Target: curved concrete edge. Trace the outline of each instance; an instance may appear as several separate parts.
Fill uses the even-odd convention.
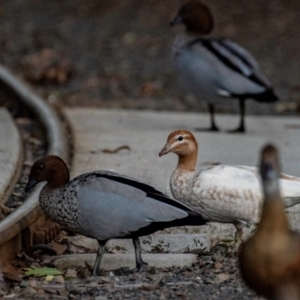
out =
[[[0,66],[0,81],[6,85],[12,90],[19,96],[21,101],[23,102],[32,109],[45,127],[48,141],[49,145],[47,153],[61,156],[64,160],[67,158],[67,142],[65,139],[65,133],[60,120],[57,114],[52,107],[51,107],[38,96],[33,92],[32,92],[28,86],[19,79],[18,79],[2,66]]]
[[[11,239],[33,222],[41,215],[41,211],[39,207],[38,199],[39,193],[43,185],[36,188],[30,195],[23,204],[12,213],[6,217],[3,221],[0,222],[0,246],[6,242]]]
[[[60,156],[65,160],[67,160],[68,152],[68,144],[66,138],[66,133],[56,112],[39,97],[32,92],[22,81],[18,79],[2,66],[0,66],[0,81],[4,84],[18,96],[22,102],[32,109],[45,128],[48,144],[47,154],[52,154]],[[41,213],[38,203],[38,196],[40,188],[30,194],[23,204],[1,222],[0,223],[0,245],[1,245],[14,238],[17,234],[35,221],[41,214]]]
[[[7,111],[8,110],[3,109],[3,112],[0,114],[4,116],[15,126],[12,126],[10,133],[13,136],[9,139],[12,141],[15,141],[18,145],[17,149],[14,149],[13,154],[10,150],[9,154],[10,158],[9,160],[11,163],[13,159],[14,168],[7,177],[8,183],[7,181],[7,186],[5,186],[5,190],[2,195],[2,191],[1,193],[1,197],[0,202],[1,204],[5,204],[13,190],[15,185],[19,178],[21,173],[22,167],[23,151],[23,147],[20,134],[18,129],[14,121],[11,116]]]

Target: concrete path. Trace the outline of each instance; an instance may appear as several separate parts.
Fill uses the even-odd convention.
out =
[[[108,110],[81,108],[67,108],[63,110],[67,117],[73,133],[75,144],[75,153],[72,174],[74,176],[86,171],[98,168],[105,169],[113,169],[125,174],[141,178],[154,185],[165,192],[169,193],[169,177],[176,164],[175,156],[170,155],[159,158],[158,153],[165,143],[167,137],[170,132],[177,129],[188,129],[194,133],[199,143],[199,164],[205,162],[219,162],[229,164],[236,164],[257,165],[258,151],[265,142],[275,142],[280,148],[283,168],[285,172],[300,176],[300,162],[298,166],[300,139],[300,118],[284,117],[246,117],[248,132],[244,134],[194,132],[194,127],[204,127],[209,124],[208,115],[200,114],[118,110]],[[216,119],[221,128],[234,128],[238,122],[236,116],[221,115]],[[128,145],[132,151],[124,151],[114,154],[102,153],[103,149],[114,149],[123,145]]]
[[[72,178],[82,173],[98,169],[108,169],[137,178],[150,184],[170,195],[169,184],[170,176],[176,165],[177,159],[174,155],[169,155],[159,158],[158,153],[164,145],[170,132],[177,129],[187,129],[193,131],[199,143],[199,165],[206,162],[217,162],[225,164],[257,165],[259,149],[267,142],[273,142],[280,147],[283,171],[296,176],[300,176],[300,119],[289,117],[272,117],[248,116],[246,119],[248,131],[246,134],[238,134],[195,132],[194,127],[206,127],[209,122],[208,115],[204,114],[117,110],[107,110],[83,108],[65,108],[64,112],[73,132],[75,150],[72,171]],[[238,120],[236,116],[224,115],[218,115],[217,121],[221,128],[227,129],[237,127]],[[123,150],[115,154],[103,153],[105,149],[113,150],[124,145],[129,146],[131,150]],[[296,223],[300,221],[297,217]]]
[[[0,107],[0,171],[0,206],[1,204],[0,213],[0,221],[3,217],[3,213],[6,209],[3,206],[8,198],[8,197],[18,178],[20,172],[20,168],[22,153],[22,145],[18,130],[13,120],[8,112],[4,109]]]
[[[177,129],[187,129],[193,131],[199,143],[199,165],[206,162],[216,162],[226,164],[257,165],[259,149],[267,142],[272,142],[279,146],[281,153],[283,171],[289,174],[300,176],[300,163],[299,159],[300,139],[300,119],[296,118],[270,117],[246,117],[248,132],[244,134],[238,134],[195,132],[194,127],[206,127],[209,123],[208,116],[203,114],[116,110],[108,110],[81,108],[65,108],[64,113],[70,125],[74,140],[74,153],[71,177],[87,172],[99,169],[111,170],[131,176],[145,182],[170,195],[169,180],[177,162],[175,155],[169,155],[159,158],[158,153],[164,145],[170,132]],[[169,233],[199,233],[208,235],[208,240],[213,239],[224,240],[233,239],[235,230],[233,225],[211,223],[207,226],[178,228],[165,231]],[[224,129],[235,128],[238,122],[237,117],[222,115],[217,118],[219,126]],[[293,228],[300,229],[300,216],[299,211],[300,205],[289,210],[289,216]],[[113,154],[106,152],[122,146],[127,146],[131,150],[125,149]]]

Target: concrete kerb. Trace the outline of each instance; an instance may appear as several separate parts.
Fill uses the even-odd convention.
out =
[[[190,266],[197,261],[197,255],[193,254],[143,254],[142,257],[144,261],[148,263],[150,267],[153,266],[157,268],[184,267]],[[69,255],[64,255],[52,258],[48,261],[52,264],[57,268],[61,270],[65,270],[69,268],[74,269],[85,267],[86,263],[92,266],[95,264],[96,254],[71,254]],[[131,254],[104,254],[101,264],[101,269],[110,270],[114,270],[125,267],[132,269],[136,267],[135,257],[133,253]]]
[[[34,112],[44,127],[47,135],[48,147],[47,153],[61,156],[65,160],[68,154],[68,150],[65,132],[55,111],[49,106],[39,97],[36,95],[23,83],[2,66],[0,66],[0,83],[12,91],[13,94],[18,96],[20,100]],[[41,213],[38,203],[38,196],[41,186],[40,186],[32,192],[22,205],[2,221],[0,223],[0,245],[2,245],[15,237],[18,233],[36,220],[41,214]]]
[[[210,250],[210,236],[207,234],[166,234],[156,233],[148,236],[141,237],[140,241],[143,258],[150,260],[150,265],[161,268],[175,266],[179,267],[191,265],[197,259],[189,254],[199,254]],[[114,270],[123,267],[135,268],[135,250],[131,239],[112,239],[107,242],[105,246],[108,251],[116,254],[108,254],[101,265],[101,269]],[[86,260],[90,265],[94,265],[95,255],[87,256],[83,254],[64,255],[53,258],[48,258],[48,261],[52,263],[58,268],[64,270],[70,268],[80,267],[84,266]],[[98,248],[98,242],[94,239],[79,235],[67,237],[70,244],[74,245],[88,252],[96,252]],[[166,258],[166,262],[161,261]]]
[[[20,175],[22,169],[22,165],[23,149],[20,134],[16,125],[13,120],[11,116],[5,109],[1,109],[0,114],[1,118],[0,123],[1,124],[0,133],[2,141],[0,149],[1,153],[0,164],[1,164],[1,168],[0,183],[1,187],[0,194],[0,205],[4,205],[8,199]],[[1,219],[5,216],[1,214]],[[7,138],[9,135],[9,139]]]

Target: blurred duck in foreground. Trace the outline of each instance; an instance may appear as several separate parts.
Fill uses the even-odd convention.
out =
[[[137,271],[142,271],[145,263],[142,259],[139,236],[148,235],[156,231],[169,227],[191,225],[202,225],[207,224],[199,213],[194,212],[187,206],[177,201],[172,199],[150,186],[131,178],[107,171],[99,171],[83,174],[69,181],[69,172],[65,163],[57,156],[50,155],[38,159],[32,166],[28,182],[25,190],[28,191],[40,182],[47,182],[41,191],[39,197],[39,202],[42,210],[53,221],[72,231],[98,240],[99,246],[93,272],[94,276],[98,275],[105,244],[109,239],[118,238],[131,238],[135,248]]]
[[[170,186],[173,197],[191,206],[194,210],[198,212],[208,221],[234,224],[237,230],[235,235],[236,247],[239,246],[242,240],[243,228],[247,223],[254,224],[258,223],[261,214],[262,198],[261,188],[257,168],[248,166],[230,165],[221,165],[205,166],[198,170],[195,169],[197,160],[198,150],[198,145],[196,140],[192,133],[186,130],[179,130],[171,133],[168,137],[165,145],[158,155],[161,156],[170,153],[174,153],[178,155],[178,161],[177,166],[172,175],[170,181]],[[281,173],[279,181],[280,187],[284,202],[284,207],[289,207],[294,205],[300,203],[300,178]]]
[[[269,81],[265,77],[260,70],[259,66],[253,56],[238,44],[227,39],[202,37],[211,33],[213,26],[213,17],[208,7],[200,2],[189,2],[180,8],[177,15],[170,24],[172,26],[177,24],[181,24],[185,25],[186,31],[176,37],[172,50],[172,56],[174,61],[177,74],[187,89],[195,95],[199,97],[205,97],[208,105],[211,121],[211,126],[208,130],[215,131],[219,130],[214,121],[215,104],[222,102],[221,97],[238,99],[240,108],[240,123],[239,127],[231,132],[245,132],[244,116],[245,114],[245,101],[250,98],[260,102],[274,102],[278,100]]]
[[[284,203],[281,197],[280,190],[278,154],[276,149],[273,145],[268,145],[263,149],[261,157],[260,170],[262,181],[262,188],[264,196],[264,200],[261,219],[253,236],[242,245],[239,257],[241,274],[246,283],[259,294],[269,299],[292,300],[300,300],[300,236],[290,230],[287,217],[284,208]]]

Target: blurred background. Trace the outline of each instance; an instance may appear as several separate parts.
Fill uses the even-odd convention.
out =
[[[46,101],[58,106],[87,106],[182,111],[206,111],[206,105],[183,91],[180,87],[174,72],[170,56],[170,49],[175,35],[184,28],[170,28],[168,24],[175,15],[178,7],[187,1],[176,0],[8,0],[0,0],[0,63],[25,79]],[[300,114],[300,0],[230,0],[224,1],[208,0],[204,3],[209,5],[215,17],[215,28],[212,35],[227,37],[237,42],[251,52],[258,61],[263,71],[273,84],[282,101],[272,106],[248,101],[247,114]],[[233,101],[218,108],[218,112],[232,113],[238,111],[238,101]]]

